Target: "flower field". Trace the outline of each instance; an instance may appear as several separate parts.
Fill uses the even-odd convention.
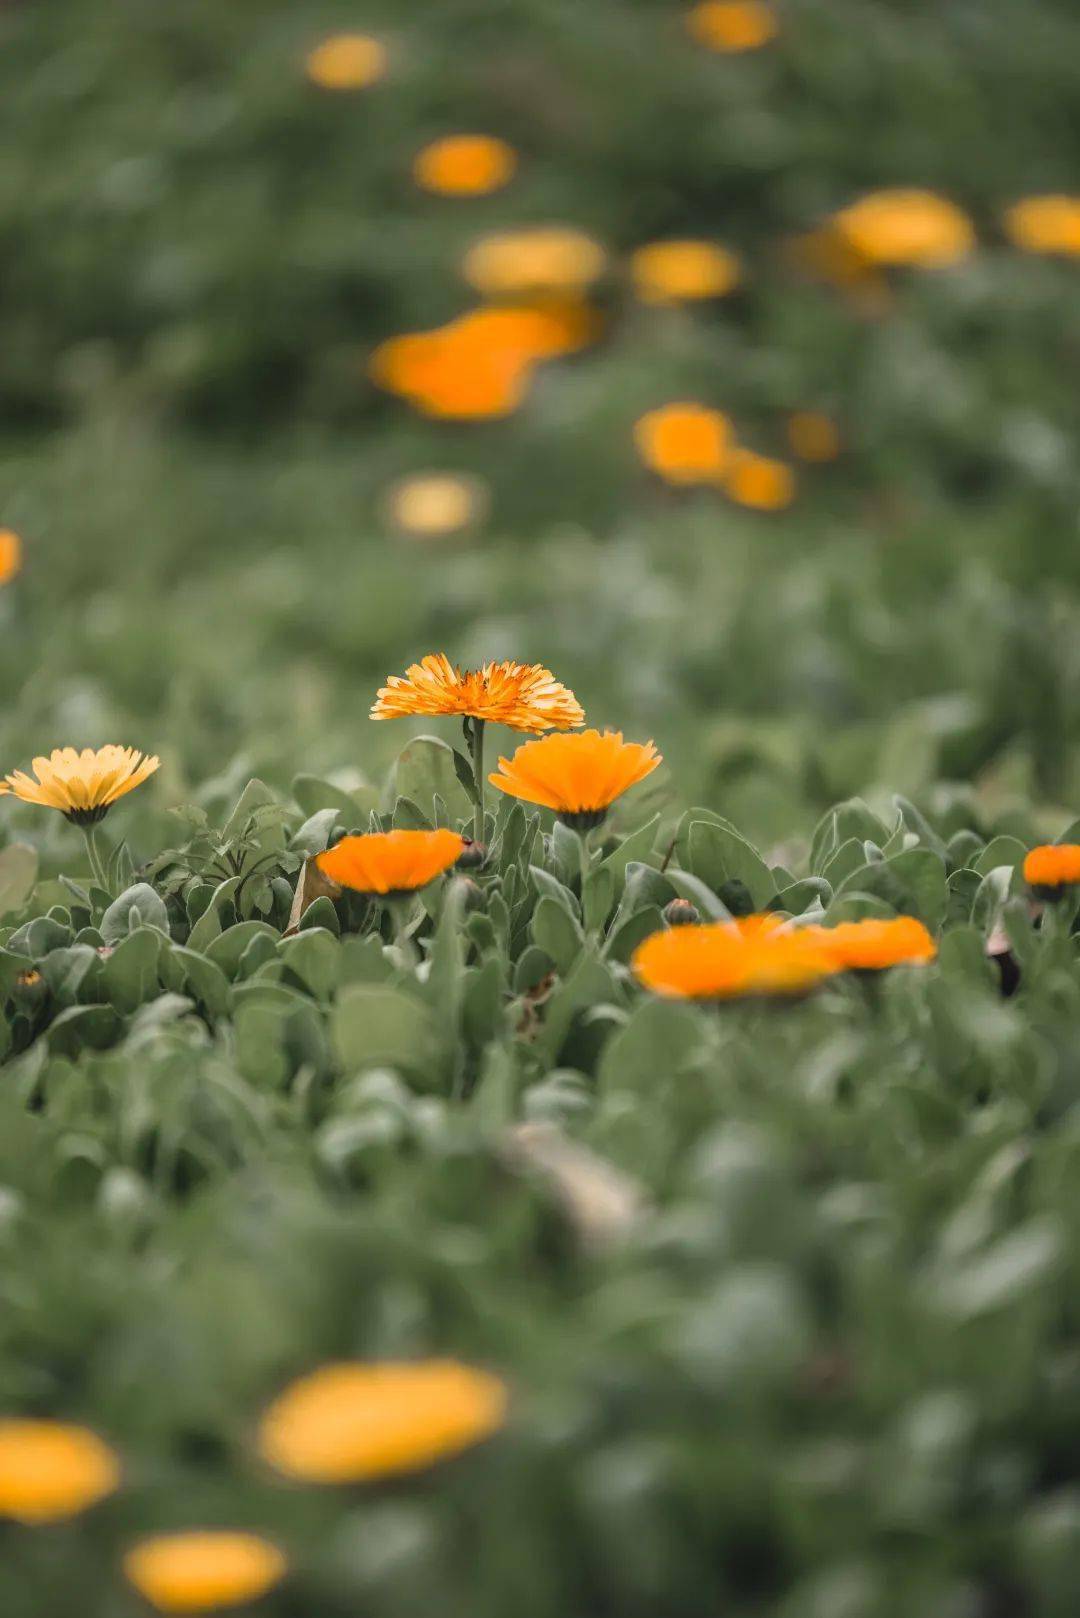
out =
[[[6,1618],[119,1618],[226,1610],[283,1618],[1073,1618],[1080,1581],[1080,582],[1077,364],[1080,360],[1080,16],[1066,0],[986,0],[922,9],[894,0],[449,0],[100,6],[3,7],[5,292],[0,437],[0,1610]]]

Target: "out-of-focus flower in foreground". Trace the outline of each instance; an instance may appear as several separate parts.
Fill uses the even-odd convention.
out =
[[[25,802],[58,809],[75,825],[90,826],[101,820],[116,801],[142,783],[159,768],[160,760],[155,756],[144,755],[134,749],[110,745],[96,750],[67,748],[55,750],[47,757],[37,757],[32,762],[33,778],[20,771],[9,774],[0,784],[0,794],[9,793]]]
[[[647,244],[634,251],[630,262],[631,276],[637,296],[644,302],[660,304],[721,297],[733,290],[739,283],[741,276],[740,262],[735,254],[723,247],[708,241],[687,239],[660,241]]]
[[[715,483],[725,470],[733,447],[733,432],[728,418],[718,411],[692,401],[683,401],[662,406],[640,417],[634,427],[634,440],[640,457],[646,466],[670,483],[680,485]]]
[[[575,734],[550,736],[521,745],[510,759],[500,757],[498,770],[487,778],[500,791],[534,804],[554,810],[558,817],[576,829],[586,830],[602,822],[610,806],[631,787],[646,778],[662,761],[653,743],[625,743],[621,732],[589,730]]]
[[[167,1613],[197,1613],[245,1604],[264,1594],[283,1579],[288,1567],[285,1556],[272,1542],[252,1533],[220,1529],[207,1529],[154,1535],[138,1542],[125,1553],[123,1565],[126,1578],[157,1610]]]
[[[278,1471],[294,1480],[322,1484],[358,1482],[421,1470],[444,1457],[452,1456],[490,1436],[504,1424],[507,1404],[506,1384],[490,1373],[449,1359],[410,1363],[347,1362],[327,1365],[287,1387],[262,1417],[257,1441],[263,1458]]]
[[[832,958],[838,969],[856,971],[875,971],[906,963],[924,963],[935,958],[938,950],[934,939],[922,922],[912,916],[899,916],[891,919],[868,918],[831,927],[816,927],[803,930],[816,938]]]
[[[728,922],[674,927],[650,935],[636,948],[630,965],[642,985],[660,995],[673,998],[717,1000],[751,996],[779,997],[803,995],[837,970],[834,960],[818,939],[785,923],[775,916],[749,916]]]
[[[1015,245],[1030,253],[1080,256],[1080,196],[1061,194],[1046,194],[1022,199],[1007,209],[1004,219],[1006,233]]]
[[[724,490],[736,503],[755,510],[766,511],[782,510],[790,504],[794,498],[796,485],[794,471],[785,463],[740,447],[733,451],[727,463],[723,479]]]
[[[857,255],[870,264],[939,267],[950,265],[967,256],[975,247],[975,233],[969,217],[948,199],[926,190],[897,188],[869,193],[832,216],[831,226]]]
[[[740,53],[760,48],[775,38],[780,29],[775,10],[763,0],[702,0],[687,13],[686,25],[693,38],[710,49],[723,53]]]
[[[306,71],[309,79],[322,89],[340,91],[364,88],[380,79],[385,74],[387,55],[385,48],[378,40],[360,33],[347,33],[329,37],[313,48],[306,57]]]
[[[573,227],[552,225],[516,229],[488,235],[475,242],[462,261],[462,273],[468,282],[485,296],[500,297],[523,295],[539,292],[581,292],[599,278],[605,268],[606,254],[600,244],[587,234]]]
[[[485,485],[477,478],[451,472],[424,472],[405,477],[392,484],[383,497],[382,506],[388,520],[403,534],[422,540],[442,539],[460,533],[481,521],[488,507],[489,499]]]
[[[0,1514],[29,1525],[48,1523],[76,1515],[117,1489],[120,1478],[120,1464],[115,1454],[95,1433],[83,1427],[49,1420],[11,1419],[0,1421]]]
[[[430,654],[408,668],[404,676],[392,675],[379,691],[369,717],[378,720],[419,715],[446,716],[496,723],[527,732],[569,729],[584,723],[584,712],[571,691],[541,665],[524,665],[511,661],[489,663],[476,670],[461,670],[441,654]]]
[[[19,535],[11,529],[0,529],[0,586],[8,583],[21,572],[22,560],[22,545]]]
[[[461,836],[445,827],[431,831],[402,829],[348,836],[315,857],[318,869],[333,882],[371,897],[389,897],[415,892],[449,869],[464,851],[465,844]]]
[[[433,193],[455,197],[467,197],[487,194],[503,187],[509,182],[517,167],[517,155],[509,144],[498,138],[480,134],[456,134],[438,139],[425,146],[416,156],[413,163],[413,176],[418,186]]]
[[[786,424],[787,438],[793,453],[800,459],[809,463],[823,463],[835,460],[840,452],[841,442],[839,430],[834,420],[822,412],[806,410],[794,412],[788,416]]]

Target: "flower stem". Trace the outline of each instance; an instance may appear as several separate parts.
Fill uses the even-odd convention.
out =
[[[109,892],[108,882],[98,846],[96,836],[96,828],[92,825],[83,825],[82,829],[93,881],[101,889],[107,893]]]
[[[484,807],[485,791],[483,758],[485,721],[478,718],[472,718],[469,734],[469,741],[476,793],[474,807],[473,841],[482,845],[485,838],[485,818]]]

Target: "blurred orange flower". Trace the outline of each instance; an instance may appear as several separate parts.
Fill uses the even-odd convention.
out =
[[[662,761],[653,743],[625,743],[621,732],[589,730],[575,734],[553,735],[521,745],[511,759],[500,757],[498,770],[487,779],[502,792],[551,809],[568,824],[585,828],[600,823],[611,804],[631,787],[652,773]]]
[[[517,168],[517,157],[513,148],[503,140],[485,135],[459,134],[441,138],[424,147],[413,161],[413,177],[420,188],[442,195],[460,197],[483,195],[499,189],[508,183]]]
[[[9,1419],[0,1421],[0,1514],[29,1525],[52,1522],[78,1514],[116,1489],[120,1479],[119,1461],[111,1449],[91,1431],[83,1427],[49,1420]]]
[[[634,424],[634,437],[639,455],[644,463],[670,483],[684,485],[714,482],[723,473],[732,450],[732,431],[730,422],[722,413],[694,402],[677,402],[649,411]]]
[[[463,852],[464,842],[458,834],[445,827],[433,831],[404,830],[348,836],[316,856],[316,865],[323,874],[339,885],[367,895],[391,896],[416,890],[425,886],[452,866]]]
[[[869,193],[835,214],[830,223],[849,247],[868,263],[886,265],[946,266],[969,254],[976,244],[972,222],[954,203],[932,192],[915,189],[892,189]]]
[[[636,948],[630,964],[639,981],[655,993],[674,998],[719,999],[747,996],[801,995],[838,969],[829,954],[815,937],[784,924],[774,916],[751,916],[728,922],[679,926],[650,935]]]
[[[703,0],[687,13],[686,25],[692,36],[700,43],[713,50],[725,53],[739,53],[759,48],[770,42],[780,31],[774,8],[760,0]]]
[[[390,487],[383,498],[382,504],[386,517],[401,533],[420,539],[431,540],[445,538],[461,532],[481,520],[488,506],[487,488],[479,479],[450,472],[424,472],[402,478]]]
[[[907,962],[927,962],[937,955],[936,943],[923,923],[911,916],[900,916],[893,919],[881,920],[870,918],[834,926],[804,929],[816,938],[840,970],[879,970]]]
[[[791,468],[783,462],[741,448],[732,451],[723,479],[724,491],[737,503],[750,508],[765,511],[775,511],[790,505],[795,495],[795,477]]]
[[[379,691],[369,717],[376,720],[421,715],[466,717],[529,732],[572,728],[584,722],[584,712],[571,691],[541,665],[524,665],[510,661],[484,664],[480,669],[464,671],[451,664],[444,654],[430,654],[408,668],[405,676],[392,675]]]
[[[1031,253],[1080,256],[1080,196],[1049,194],[1022,199],[1009,208],[1005,215],[1005,229],[1010,238],[1017,246]]]
[[[1025,858],[1023,869],[1024,879],[1034,888],[1050,891],[1063,887],[1080,884],[1080,845],[1070,844],[1040,845],[1031,850]]]
[[[347,33],[329,37],[311,50],[306,59],[306,69],[309,79],[321,88],[338,91],[363,88],[375,82],[384,75],[387,57],[385,47],[375,39],[361,33]]]
[[[794,454],[803,461],[817,463],[832,461],[839,455],[841,441],[837,424],[828,416],[818,411],[798,411],[788,416],[786,427],[788,440]]]
[[[167,1613],[193,1613],[246,1604],[267,1592],[282,1579],[288,1567],[283,1553],[271,1542],[252,1533],[212,1529],[160,1534],[139,1541],[128,1550],[123,1559],[124,1573],[132,1585],[159,1611]]]
[[[670,303],[723,296],[738,285],[741,275],[739,259],[727,249],[708,241],[687,239],[653,242],[638,249],[631,255],[631,274],[637,296],[645,303]]]
[[[415,1363],[343,1363],[327,1365],[288,1386],[266,1412],[259,1428],[259,1450],[266,1461],[286,1476],[304,1482],[326,1484],[357,1482],[420,1470],[442,1458],[454,1455],[496,1432],[505,1420],[507,1389],[497,1376],[451,1360],[432,1360]]]
[[[21,571],[22,561],[22,545],[19,535],[10,529],[0,529],[0,586],[9,582]]]
[[[503,296],[548,291],[580,291],[597,279],[604,270],[606,258],[603,248],[590,236],[572,227],[560,226],[540,226],[508,231],[483,237],[469,249],[461,265],[465,280],[487,296]]]

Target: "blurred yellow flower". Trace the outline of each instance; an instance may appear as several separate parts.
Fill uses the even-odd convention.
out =
[[[264,1459],[281,1473],[299,1481],[328,1484],[362,1481],[420,1470],[442,1458],[454,1455],[494,1433],[504,1423],[508,1390],[498,1377],[453,1360],[431,1360],[414,1363],[375,1363],[347,1362],[328,1365],[289,1385],[265,1413],[259,1427],[259,1448]]]
[[[0,529],[0,586],[9,582],[21,571],[22,561],[22,546],[20,538],[17,533],[9,529]]]
[[[9,1419],[0,1421],[0,1514],[29,1525],[52,1522],[78,1514],[116,1489],[120,1479],[120,1465],[115,1453],[87,1428],[48,1420]]]
[[[818,411],[798,411],[788,416],[786,424],[787,437],[793,453],[801,460],[813,463],[820,463],[834,460],[840,452],[841,441],[838,427],[830,417]]]
[[[779,33],[779,24],[773,7],[760,0],[703,0],[688,12],[685,23],[693,38],[710,49],[724,53],[739,53],[763,47]]]
[[[737,286],[741,277],[740,264],[737,256],[725,248],[707,241],[686,239],[653,242],[638,249],[631,255],[631,275],[637,296],[646,303],[670,303],[723,296]]]
[[[285,1557],[273,1543],[252,1533],[227,1530],[199,1530],[154,1535],[135,1544],[124,1554],[123,1565],[126,1578],[157,1610],[167,1613],[193,1613],[240,1605],[260,1597],[280,1581],[288,1568]]]
[[[486,487],[479,479],[449,472],[425,472],[403,478],[391,486],[384,496],[383,507],[387,517],[401,533],[420,539],[442,539],[461,532],[482,519],[489,505]]]
[[[489,235],[476,242],[465,255],[462,270],[466,280],[485,295],[503,296],[542,291],[579,291],[595,281],[605,269],[606,257],[603,249],[591,236],[571,227],[542,225]]]
[[[459,134],[441,138],[424,147],[413,161],[413,175],[417,185],[426,190],[448,196],[468,197],[490,193],[506,185],[517,168],[517,157],[513,148],[503,140],[485,135]]]
[[[679,402],[666,405],[645,414],[635,423],[634,438],[639,455],[646,465],[670,483],[684,485],[714,482],[722,475],[732,450],[733,436],[730,422],[722,413],[694,402]]]
[[[783,462],[741,448],[734,451],[730,457],[723,479],[724,491],[736,502],[747,507],[764,511],[772,511],[784,508],[792,502],[795,492],[795,477],[792,469]]]
[[[1022,199],[1009,208],[1005,215],[1005,228],[1009,237],[1017,246],[1031,253],[1080,256],[1080,196],[1049,194]]]
[[[338,91],[363,88],[377,81],[384,75],[386,66],[386,49],[379,41],[361,33],[347,33],[329,37],[311,50],[306,59],[306,69],[309,79],[321,88]]]
[[[73,823],[85,826],[99,822],[117,800],[141,784],[159,768],[160,760],[155,756],[143,755],[135,749],[109,745],[96,750],[55,749],[48,757],[37,757],[32,762],[33,778],[18,770],[0,780],[0,794],[11,794],[25,802],[58,809]]]
[[[933,267],[953,264],[971,252],[976,244],[972,222],[954,203],[934,193],[916,189],[890,189],[870,193],[833,215],[831,225],[848,245],[868,263],[886,265],[915,265]]]

